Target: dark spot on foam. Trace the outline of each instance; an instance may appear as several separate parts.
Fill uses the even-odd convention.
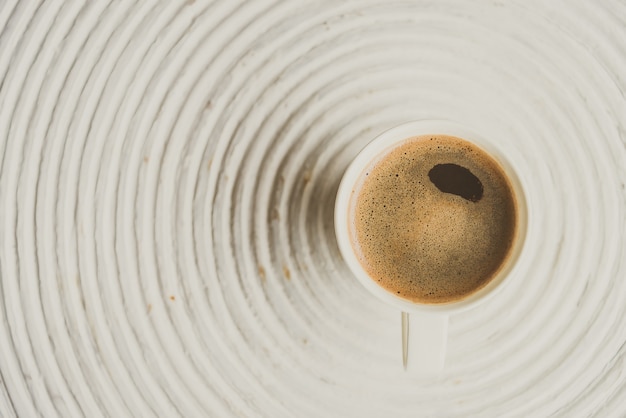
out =
[[[483,196],[483,186],[479,179],[468,169],[459,165],[450,163],[436,165],[429,171],[428,175],[431,181],[440,191],[457,195],[462,197],[467,200],[474,202],[478,202]]]

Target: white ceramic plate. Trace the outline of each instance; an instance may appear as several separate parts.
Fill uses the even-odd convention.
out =
[[[26,1],[7,1],[0,4],[0,414],[4,417],[191,417],[214,416],[321,417],[618,416],[626,413],[626,93],[626,8],[623,1],[314,1]],[[451,317],[446,370],[438,377],[425,378],[402,371],[398,313],[372,298],[351,275],[337,252],[332,223],[335,193],[342,174],[352,157],[377,133],[407,120],[449,118],[497,139],[528,186],[528,241],[506,291],[482,307]]]

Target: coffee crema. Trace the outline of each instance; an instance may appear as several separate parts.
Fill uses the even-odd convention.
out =
[[[497,274],[510,254],[517,231],[518,209],[512,186],[501,166],[487,153],[475,145],[460,138],[444,135],[424,135],[409,138],[373,162],[363,173],[354,192],[357,197],[350,215],[352,244],[363,268],[374,281],[387,290],[407,300],[422,303],[444,303],[458,301],[474,293],[489,283]]]

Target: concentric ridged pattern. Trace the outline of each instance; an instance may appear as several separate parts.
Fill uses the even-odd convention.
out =
[[[269,417],[422,416],[622,416],[626,411],[626,11],[624,1],[592,2],[337,1],[92,1],[7,1],[0,8],[0,417],[138,417],[265,416]],[[455,120],[490,137],[511,160],[527,189],[530,219],[527,246],[501,296],[476,309],[452,317],[446,370],[437,379],[414,376],[401,369],[399,314],[371,297],[350,274],[337,252],[332,223],[334,196],[342,173],[355,153],[380,131],[405,121],[433,117]]]

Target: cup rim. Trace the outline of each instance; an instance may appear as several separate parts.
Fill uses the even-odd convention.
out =
[[[526,193],[513,165],[505,156],[496,143],[490,141],[471,128],[449,120],[441,119],[424,119],[409,122],[398,125],[381,133],[369,142],[356,156],[349,165],[343,176],[339,186],[335,203],[334,221],[336,237],[341,254],[351,271],[365,288],[381,300],[405,312],[424,313],[451,313],[467,309],[493,296],[511,274],[522,252],[528,227],[527,223],[528,213]],[[378,285],[363,268],[352,246],[349,224],[349,210],[365,170],[393,149],[412,137],[431,134],[455,136],[472,143],[494,158],[504,170],[512,185],[518,211],[518,224],[511,252],[495,277],[481,289],[457,301],[430,304],[411,301],[400,297]]]

